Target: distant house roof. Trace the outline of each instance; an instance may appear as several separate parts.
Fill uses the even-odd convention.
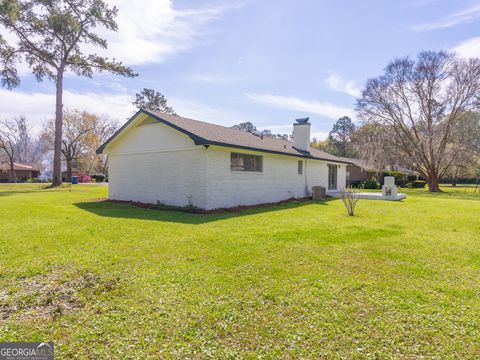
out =
[[[14,170],[17,171],[23,170],[26,171],[41,171],[40,166],[41,165],[35,164],[31,165],[19,163],[14,163]],[[7,162],[4,162],[0,163],[0,171],[10,171],[10,164]]]
[[[376,172],[376,171],[372,166],[368,165],[367,161],[361,159],[351,158],[344,158],[348,161],[353,165],[354,165],[361,168],[366,171],[371,172]]]
[[[353,165],[357,166],[361,168],[365,171],[372,172],[379,172],[375,168],[370,165],[369,165],[367,161],[361,159],[349,158],[344,158],[348,161]],[[417,174],[417,172],[401,166],[396,166],[395,165],[394,170],[407,174]],[[386,167],[381,171],[391,171],[390,167]]]
[[[102,153],[107,145],[135,119],[139,114],[143,113],[158,121],[167,125],[187,135],[193,140],[196,145],[212,145],[259,151],[308,158],[344,163],[351,163],[346,159],[331,155],[323,151],[317,149],[311,148],[309,153],[296,149],[291,141],[283,140],[265,136],[261,137],[247,132],[222,126],[169,114],[141,109],[109,139],[97,150],[97,153]]]

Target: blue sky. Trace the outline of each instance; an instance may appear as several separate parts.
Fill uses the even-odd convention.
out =
[[[380,74],[389,61],[396,57],[416,54],[425,49],[454,49],[464,56],[480,56],[480,1],[403,0],[397,1],[244,0],[219,1],[111,0],[119,9],[119,30],[118,34],[102,33],[109,40],[110,46],[106,54],[132,66],[140,76],[134,79],[124,79],[107,75],[96,75],[91,79],[68,75],[65,82],[65,105],[70,108],[79,108],[106,114],[122,123],[133,111],[132,101],[136,92],[144,87],[153,88],[165,94],[169,102],[180,115],[224,125],[250,121],[259,127],[290,134],[294,118],[310,116],[313,135],[323,139],[336,119],[344,115],[354,116],[355,101],[366,79]],[[50,81],[37,84],[22,65],[22,86],[13,92],[0,89],[0,117],[24,114],[36,124],[54,113],[54,86]]]

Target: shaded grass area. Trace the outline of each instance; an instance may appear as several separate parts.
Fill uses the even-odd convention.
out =
[[[443,194],[431,194],[424,190],[406,189],[408,198],[401,202],[360,200],[356,217],[348,217],[341,201],[291,203],[240,212],[206,215],[154,210],[97,201],[106,196],[107,187],[81,185],[59,189],[43,189],[37,185],[0,185],[0,341],[55,341],[57,358],[87,357],[92,358],[223,358],[227,357],[386,358],[440,357],[445,358],[476,358],[480,356],[480,194],[448,187]]]

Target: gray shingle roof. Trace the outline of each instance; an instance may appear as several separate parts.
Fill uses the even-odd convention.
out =
[[[295,149],[292,142],[284,140],[268,137],[261,137],[243,131],[201,121],[186,118],[179,116],[152,111],[140,110],[142,112],[165,124],[170,126],[190,136],[196,145],[213,145],[260,151],[282,154],[301,157],[312,158],[337,162],[348,163],[350,162],[346,159],[334,156],[317,149],[311,148],[310,153]],[[126,124],[111,138],[96,151],[101,153],[110,140],[114,137],[133,120],[135,116]]]
[[[41,164],[33,164],[33,165],[18,163],[14,163],[14,170],[17,171],[25,170],[28,171],[41,171]],[[6,162],[1,162],[0,165],[0,171],[10,171],[10,163]]]
[[[363,170],[371,172],[376,172],[376,170],[371,166],[365,160],[353,158],[346,158],[344,159],[348,161],[352,164],[363,169]]]

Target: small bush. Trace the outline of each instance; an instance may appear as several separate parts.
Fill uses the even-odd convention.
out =
[[[91,177],[88,175],[83,174],[78,177],[79,182],[84,183],[92,182],[91,181]]]
[[[50,181],[45,179],[31,178],[29,178],[24,181],[27,183],[47,183]]]
[[[151,208],[156,210],[175,211],[179,211],[189,213],[196,213],[200,212],[200,209],[196,207],[192,204],[190,203],[186,206],[182,206],[168,205],[163,203],[159,201],[156,202],[158,203]]]
[[[411,183],[416,180],[417,180],[417,175],[410,174],[408,175],[407,176],[407,183]]]
[[[349,216],[354,216],[355,214],[355,209],[359,199],[359,195],[358,190],[351,187],[348,187],[341,192],[342,200]]]
[[[370,179],[366,180],[362,183],[362,187],[365,189],[378,189],[380,188],[380,184],[377,182],[376,178],[372,176]]]
[[[101,173],[92,175],[92,177],[97,183],[104,182],[106,177],[105,176],[104,174],[99,174]]]
[[[415,188],[425,188],[426,184],[426,181],[420,180],[416,180],[412,182],[412,187]]]
[[[363,186],[362,181],[360,180],[355,180],[357,181],[353,181],[350,183],[350,187],[355,188],[362,188]]]

